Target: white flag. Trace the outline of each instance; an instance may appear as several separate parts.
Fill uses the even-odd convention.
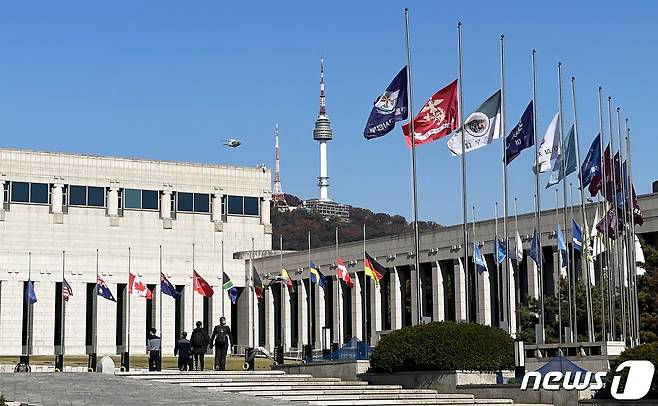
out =
[[[644,264],[646,260],[639,239],[637,235],[633,235],[635,236],[635,257],[636,263],[642,263]],[[646,273],[646,269],[640,266],[636,266],[636,274],[639,275],[643,275]]]
[[[606,250],[602,237],[599,233],[596,227],[601,220],[598,209],[597,207],[595,214],[594,220],[592,228],[590,235],[591,243],[591,252],[592,260],[602,253]]]
[[[560,134],[560,113],[558,112],[552,120],[538,149],[538,155],[533,168],[534,173],[538,164],[539,166],[539,172],[542,173],[551,170],[551,161],[556,159],[561,154],[560,143],[561,139]]]
[[[514,251],[515,258],[518,262],[522,261],[524,256],[523,245],[522,240],[519,234],[518,230],[516,231],[515,244],[515,253]]]
[[[464,144],[467,152],[489,145],[493,140],[501,137],[501,125],[500,121],[501,115],[501,92],[499,90],[490,97],[465,119],[464,123],[449,140],[447,145],[454,157],[462,154],[462,134],[465,132]]]

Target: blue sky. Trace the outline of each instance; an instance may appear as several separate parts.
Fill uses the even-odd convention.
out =
[[[280,124],[283,189],[304,198],[316,197],[319,150],[311,135],[318,108],[320,52],[326,58],[327,106],[335,136],[329,145],[330,196],[341,202],[411,217],[410,157],[399,128],[382,139],[366,141],[361,134],[373,101],[405,63],[403,7],[411,7],[415,111],[433,93],[457,77],[456,23],[464,23],[464,110],[467,114],[499,87],[499,34],[506,34],[507,129],[514,125],[531,97],[530,51],[536,47],[538,66],[538,133],[542,136],[557,107],[557,62],[565,64],[565,78],[576,76],[582,156],[598,129],[596,90],[600,84],[630,121],[633,132],[633,169],[637,191],[649,193],[651,181],[656,180],[655,101],[658,86],[655,74],[658,2],[540,2],[472,2],[400,1],[359,2],[337,1],[315,2],[119,1],[107,2],[7,2],[0,10],[0,144],[7,147],[247,165],[273,165],[273,135],[275,123]],[[441,141],[418,147],[419,217],[449,224],[461,222],[460,163]],[[478,218],[493,216],[495,201],[502,202],[500,143],[468,154],[469,207],[475,205]],[[526,151],[510,165],[510,198],[518,197],[520,211],[531,210],[533,189],[532,152]],[[233,150],[220,146],[224,138],[240,138],[245,145]],[[543,192],[542,207],[553,207],[555,191]],[[565,125],[571,125],[571,101],[565,96]]]

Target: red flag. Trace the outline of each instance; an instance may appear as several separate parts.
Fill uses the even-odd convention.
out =
[[[141,277],[133,275],[131,272],[129,275],[129,294],[133,296],[144,297],[148,300],[152,300],[152,293],[150,289],[142,282]]]
[[[415,145],[417,145],[437,140],[449,134],[454,130],[459,127],[458,108],[457,79],[450,84],[433,95],[425,104],[414,120]],[[402,126],[406,142],[411,147],[410,122]]]
[[[200,276],[193,270],[193,286],[194,290],[200,294],[205,297],[213,297],[214,292],[211,286]]]
[[[343,280],[348,287],[353,288],[354,284],[352,279],[348,271],[341,258],[339,258],[341,257],[337,258],[337,274],[339,279]]]

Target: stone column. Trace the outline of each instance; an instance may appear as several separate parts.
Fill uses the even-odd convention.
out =
[[[0,173],[0,212],[4,212],[4,200],[5,182],[6,181],[4,175]]]
[[[444,321],[445,319],[444,285],[443,270],[439,261],[434,261],[430,264],[432,265],[431,275],[432,281],[432,294],[433,298],[432,319],[434,321]]]
[[[526,259],[526,263],[528,279],[528,297],[530,298],[539,299],[540,290],[539,279],[539,268],[535,262],[528,256]]]
[[[118,189],[115,185],[111,185],[108,192],[107,205],[107,210],[108,216],[113,217],[118,216]]]
[[[516,282],[513,264],[511,260],[507,259],[509,262],[509,275],[506,275],[506,278],[509,282],[507,293],[509,296],[509,312],[508,312],[510,331],[514,337],[517,330],[517,321],[516,306],[518,299],[516,296]],[[503,267],[503,275],[505,271]]]
[[[562,274],[562,270],[560,268],[560,255],[559,250],[556,245],[556,247],[551,247],[553,252],[553,282],[550,290],[549,291],[553,293],[553,295],[557,297],[558,295],[559,284],[560,278]]]
[[[344,298],[343,287],[343,283],[337,276],[333,276],[333,304],[332,308],[333,314],[333,324],[332,329],[333,335],[332,340],[342,346],[343,342],[343,333],[345,320],[343,320],[343,302]]]
[[[162,354],[165,356],[173,356],[173,351],[175,344],[180,337],[175,337],[175,304],[176,300],[170,296],[160,293],[161,284],[157,283],[153,293],[157,309],[154,317],[155,323],[155,328],[159,329],[159,334],[162,340]],[[189,339],[191,335],[191,331],[187,326],[182,329],[188,333],[187,339]],[[162,312],[162,324],[160,324],[160,309]]]
[[[216,189],[212,196],[211,204],[212,208],[212,212],[211,216],[213,222],[222,222],[221,202],[222,194],[221,189]]]
[[[86,349],[85,343],[86,339],[86,322],[87,318],[92,318],[94,314],[86,314],[87,283],[71,279],[71,275],[67,275],[66,278],[72,289],[73,295],[69,297],[68,301],[64,303],[65,308],[64,325],[65,329],[64,334],[64,352],[68,355],[86,355]],[[0,324],[0,332],[5,330]],[[5,290],[3,285],[0,290]],[[4,337],[1,332],[0,337]]]
[[[418,290],[419,283],[420,277],[420,270],[416,269],[414,264],[410,264],[409,266],[410,272],[411,292],[411,325],[416,325],[419,313],[419,311],[422,315],[422,309],[418,309],[417,303],[422,303],[422,292]],[[420,296],[420,300],[416,299]]]
[[[284,351],[288,351],[291,346],[292,341],[291,330],[292,323],[290,299],[290,293],[288,287],[282,285],[281,288],[281,334],[282,344]]]
[[[130,339],[129,350],[130,354],[141,355],[146,355],[146,327],[146,299],[139,297],[131,297],[128,291],[129,287],[128,285],[125,290],[126,294],[126,300],[130,300],[130,314],[127,321],[126,319],[126,324],[130,323]],[[152,326],[159,330],[159,324]],[[161,331],[157,334],[161,336]]]
[[[297,317],[298,329],[297,327],[298,335],[298,346],[301,351],[302,344],[309,344],[308,335],[309,328],[308,323],[308,297],[305,284],[303,279],[301,279],[296,282],[298,282],[296,291],[297,295],[298,308]]]
[[[163,190],[160,197],[160,205],[161,215],[162,219],[167,219],[165,220],[171,219],[171,190]]]
[[[52,187],[51,194],[51,209],[53,214],[61,214],[63,211],[63,206],[62,202],[63,198],[63,184],[59,183],[55,183]]]
[[[399,273],[397,268],[393,267],[390,273],[389,292],[390,296],[391,318],[391,330],[396,330],[402,328],[402,307],[401,292],[402,286],[400,282]]]
[[[315,336],[314,349],[323,349],[323,331],[322,329],[325,325],[325,290],[321,288],[318,284],[313,284],[314,293],[315,299]]]
[[[466,289],[465,272],[464,263],[463,265],[461,257],[454,260],[454,281],[455,303],[455,316],[457,321],[467,321],[467,316]]]
[[[265,289],[264,305],[265,317],[265,346],[269,351],[273,352],[275,345],[275,316],[274,297],[272,289],[279,288],[279,286],[275,285],[269,287]]]
[[[34,283],[37,294],[38,301],[32,305],[31,311],[33,323],[31,337],[33,355],[50,355],[54,354],[54,348],[53,343],[54,337],[55,311],[55,283],[48,281],[36,281]]]
[[[478,323],[485,325],[491,325],[491,296],[490,275],[489,271],[480,272],[476,269],[476,276],[478,280],[477,304],[478,308]],[[485,259],[487,263],[488,269],[495,269],[495,264],[493,261],[489,261],[490,255],[484,255]]]
[[[379,337],[377,332],[382,330],[382,317],[381,294],[381,289],[379,285],[369,278],[370,288],[371,296],[370,294],[371,306],[370,322],[371,326],[371,345],[375,345],[379,342]]]
[[[116,323],[117,303],[97,295],[96,302],[96,352],[99,358],[105,355],[116,355]],[[115,298],[117,297],[117,284],[109,282],[110,277],[102,277]]]
[[[261,200],[261,222],[264,226],[264,230],[265,234],[272,234],[272,226],[270,220],[270,201],[271,199],[269,193]]]
[[[352,319],[352,335],[360,340],[365,340],[365,337],[363,329],[363,295],[364,285],[363,287],[365,275],[363,279],[359,277],[358,273],[355,273],[354,286],[351,290]]]
[[[23,291],[23,281],[9,280],[4,280],[0,282],[0,309],[3,309],[0,313],[0,341],[3,354],[22,354],[22,332],[23,302],[24,298]]]

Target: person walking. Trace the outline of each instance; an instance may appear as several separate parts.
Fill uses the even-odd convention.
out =
[[[174,356],[178,355],[178,367],[180,371],[187,371],[192,369],[191,362],[191,346],[190,342],[187,338],[187,334],[184,330],[181,334],[181,338],[177,342],[174,349]]]
[[[227,325],[225,317],[220,317],[220,324],[214,327],[211,339],[211,343],[214,343],[215,349],[215,358],[214,369],[217,371],[224,371],[226,366],[226,360],[229,348],[232,343],[231,340],[231,331],[230,326]]]
[[[193,356],[194,354],[194,366],[195,370],[204,370],[204,358],[208,347],[211,343],[210,338],[206,330],[202,328],[202,324],[201,320],[196,322],[196,327],[193,331],[190,340]]]
[[[149,357],[149,371],[161,371],[161,339],[156,335],[157,331],[155,328],[151,328],[150,333],[147,337],[147,349]]]

